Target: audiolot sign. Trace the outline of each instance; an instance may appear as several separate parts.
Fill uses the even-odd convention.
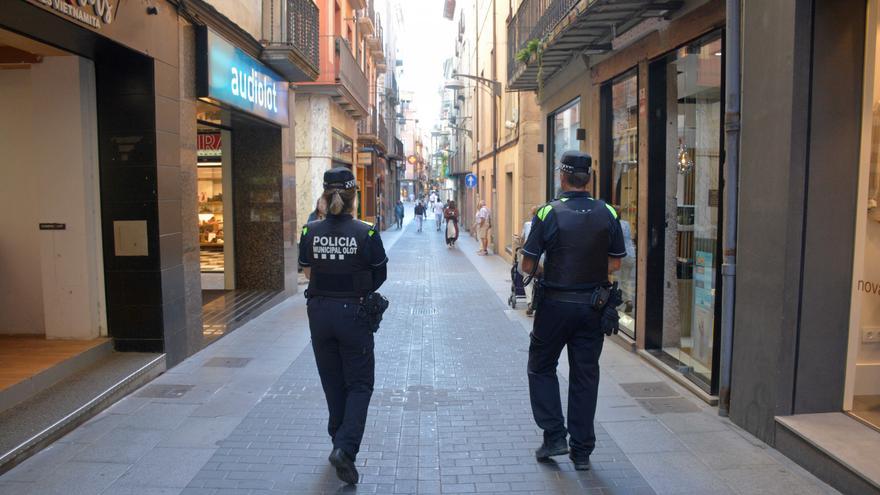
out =
[[[103,24],[110,24],[114,19],[113,7],[110,0],[38,0],[39,3],[55,11],[85,24],[95,29],[100,29]]]
[[[243,51],[207,28],[203,28],[199,35],[199,52],[198,83],[199,97],[230,106],[284,127],[289,126],[288,109],[288,83],[279,75]]]

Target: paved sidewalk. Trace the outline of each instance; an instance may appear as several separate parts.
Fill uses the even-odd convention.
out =
[[[457,249],[447,250],[440,234],[429,229],[419,234],[411,224],[402,235],[390,234],[390,277],[383,290],[393,303],[376,338],[377,361],[376,386],[359,463],[363,482],[355,488],[343,486],[325,460],[331,446],[326,434],[326,409],[310,346],[303,297],[293,297],[188,360],[0,478],[0,494],[176,495],[181,494],[453,493],[614,494],[662,493],[818,494],[835,492],[735,427],[627,351],[606,341],[597,428],[599,440],[591,472],[575,472],[565,457],[555,463],[537,464],[532,452],[542,439],[530,416],[525,368],[530,320],[505,305],[509,266],[495,257],[476,257],[476,245],[465,237]]]

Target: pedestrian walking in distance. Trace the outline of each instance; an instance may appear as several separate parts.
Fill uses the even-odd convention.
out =
[[[491,224],[491,213],[486,204],[485,200],[481,200],[479,203],[479,208],[475,217],[475,225],[479,242],[481,247],[477,254],[482,255],[488,255],[488,247]]]
[[[398,200],[395,206],[395,213],[397,225],[398,230],[402,229],[403,221],[405,213],[404,206],[402,201]]]
[[[445,206],[442,201],[437,200],[434,204],[434,208],[433,212],[435,217],[436,225],[436,231],[440,232],[444,215]]]
[[[590,197],[589,192],[592,179],[591,158],[587,153],[568,151],[563,154],[558,165],[563,193],[561,197],[539,208],[533,220],[528,239],[522,250],[521,272],[527,275],[540,275],[541,284],[535,302],[536,310],[528,357],[528,375],[530,400],[535,421],[543,431],[543,444],[535,452],[539,461],[568,453],[577,470],[589,470],[589,459],[596,442],[594,424],[599,382],[599,360],[605,335],[617,330],[617,307],[620,297],[616,286],[609,287],[609,273],[619,270],[626,250],[618,215],[611,206]],[[558,360],[563,346],[567,346],[570,366],[567,429],[561,406],[559,385],[556,372]],[[545,257],[543,269],[538,265],[542,253]]]
[[[422,232],[423,224],[425,218],[426,212],[426,208],[420,199],[416,204],[414,212],[418,227],[418,232]]]
[[[357,183],[350,169],[338,167],[324,173],[324,191],[322,197],[327,206],[326,219],[307,224],[302,230],[299,262],[310,282],[306,292],[308,317],[314,355],[329,411],[328,432],[334,445],[329,459],[340,479],[349,484],[357,483],[359,478],[355,462],[364,433],[368,409],[374,385],[374,331],[379,326],[366,304],[387,278],[387,258],[379,233],[372,225],[355,219]]]
[[[445,209],[444,210],[444,215],[446,222],[446,241],[447,247],[451,248],[454,247],[459,235],[459,231],[458,220],[459,214],[454,201],[449,200]]]

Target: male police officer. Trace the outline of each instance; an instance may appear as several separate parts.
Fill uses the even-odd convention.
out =
[[[563,193],[559,198],[540,208],[533,220],[531,231],[523,250],[521,271],[526,274],[539,274],[543,293],[537,307],[529,352],[528,373],[531,404],[535,421],[544,432],[544,441],[535,456],[540,460],[568,453],[577,470],[589,470],[589,458],[595,446],[594,420],[599,382],[599,359],[604,340],[603,313],[612,312],[616,327],[616,308],[608,306],[608,273],[620,269],[620,261],[626,254],[621,227],[615,210],[604,202],[591,198],[588,192],[591,182],[591,157],[587,153],[568,151],[561,157],[559,168]],[[556,370],[561,349],[567,345],[570,366],[569,383],[568,430],[563,416]],[[543,253],[546,257],[542,274],[537,263]],[[569,433],[570,443],[565,442]]]
[[[359,476],[354,464],[364,432],[368,408],[374,385],[373,333],[377,328],[381,313],[377,316],[369,303],[386,278],[387,257],[379,234],[370,224],[353,219],[352,214],[355,209],[357,184],[352,172],[346,168],[335,168],[324,173],[324,192],[321,200],[326,206],[326,218],[306,225],[302,230],[299,261],[310,281],[306,293],[313,350],[329,410],[328,431],[334,446],[329,459],[340,479],[350,484],[357,483]]]

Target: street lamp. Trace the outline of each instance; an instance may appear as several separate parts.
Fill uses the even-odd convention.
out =
[[[498,103],[497,99],[502,95],[502,83],[496,80],[491,79],[478,76],[453,72],[450,79],[445,84],[445,88],[457,91],[465,88],[464,83],[458,79],[461,78],[473,80],[491,90],[492,94],[492,133],[493,163],[491,191],[492,195],[491,224],[493,229],[497,228],[497,174],[498,134],[497,123]],[[493,250],[497,253],[499,253],[497,233],[493,240]],[[476,156],[479,158],[479,151]]]
[[[451,79],[445,83],[445,89],[460,90],[465,88],[464,83],[456,78],[463,78],[473,80],[485,85],[487,88],[491,89],[493,96],[500,96],[502,92],[502,82],[478,76],[455,73],[451,73]]]

